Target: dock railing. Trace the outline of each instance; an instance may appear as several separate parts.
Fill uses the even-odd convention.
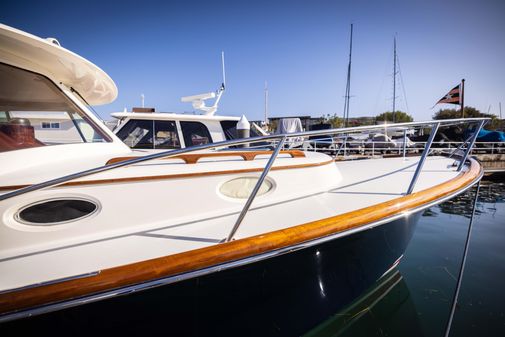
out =
[[[308,138],[312,136],[327,136],[332,139],[339,136],[344,139],[343,150],[345,155],[348,150],[347,140],[350,136],[359,133],[379,131],[384,129],[385,125],[373,125],[371,126],[364,126],[300,132],[287,134],[278,134],[240,139],[230,140],[194,146],[178,150],[169,150],[134,158],[86,170],[25,187],[0,195],[0,201],[44,189],[51,188],[76,179],[156,159],[173,157],[193,152],[212,149],[227,148],[247,144],[253,144],[267,141],[275,146],[274,150],[247,200],[244,205],[230,233],[224,241],[231,241],[255,198],[257,193],[279,154],[284,147],[287,140],[294,138]],[[445,127],[466,124],[475,124],[472,135],[459,147],[453,150],[452,156],[457,150],[465,150],[462,154],[458,156],[459,164],[457,170],[461,171],[469,154],[475,143],[476,137],[488,118],[467,118],[461,119],[435,120],[431,121],[402,123],[386,125],[388,130],[402,130],[404,135],[404,144],[406,140],[406,130],[422,128],[423,129],[430,128],[430,135],[428,140],[425,144],[414,174],[410,182],[406,194],[412,193],[425,161],[428,156],[433,150],[432,145],[438,130],[441,126]],[[240,151],[248,151],[241,147]],[[405,153],[405,146],[401,147]],[[372,153],[376,149],[372,146]]]

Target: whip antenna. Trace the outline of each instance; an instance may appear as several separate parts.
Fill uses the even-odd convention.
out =
[[[221,52],[222,66],[222,80],[223,80],[222,84],[222,88],[224,89],[226,84],[225,69],[224,52],[224,51]]]

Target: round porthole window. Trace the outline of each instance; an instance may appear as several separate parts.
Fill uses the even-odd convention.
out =
[[[30,225],[45,226],[58,225],[78,220],[90,216],[98,210],[98,206],[96,203],[89,200],[73,198],[66,199],[54,199],[46,200],[31,204],[24,207],[17,212],[15,216],[16,220],[22,223]]]
[[[258,181],[259,178],[255,177],[242,177],[233,179],[222,184],[219,190],[221,194],[231,198],[241,199],[245,199],[249,197]],[[268,179],[265,179],[262,184],[256,196],[260,196],[265,194],[272,190],[274,186],[273,182]]]

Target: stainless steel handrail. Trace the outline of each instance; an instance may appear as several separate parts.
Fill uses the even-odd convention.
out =
[[[417,166],[413,177],[410,183],[409,187],[407,191],[407,195],[412,193],[418,178],[424,165],[424,163],[430,151],[431,145],[437,132],[440,125],[440,121],[433,126],[427,143],[422,154]]]
[[[90,169],[79,172],[32,185],[0,195],[0,201],[31,192],[56,186],[69,181],[99,173],[139,163],[161,158],[166,158],[176,156],[182,154],[203,150],[251,143],[255,143],[270,140],[280,139],[284,137],[288,138],[299,137],[348,133],[346,134],[357,132],[371,130],[379,130],[384,128],[384,125],[373,125],[369,126],[362,126],[347,128],[339,128],[326,130],[310,131],[286,134],[282,134],[254,137],[243,139],[224,141],[194,146],[178,150],[169,150],[119,162]],[[487,120],[490,118],[468,118],[466,119],[450,119],[438,121],[438,123],[446,125],[465,124],[469,122]],[[432,125],[434,121],[426,121],[424,122],[415,122],[401,123],[388,125],[389,130],[399,128],[414,126]]]
[[[456,153],[458,151],[463,148],[464,144],[465,145],[472,139],[473,135],[471,135],[465,139],[463,143],[462,143],[455,149],[450,153],[449,158],[452,158]]]
[[[460,162],[457,170],[460,171],[463,167],[464,163],[465,163],[468,156],[475,143],[475,142],[480,131],[486,121],[484,120],[482,121],[481,121],[476,129],[470,142]]]
[[[406,133],[407,135],[407,131],[406,128],[403,132],[403,158],[405,161],[406,153],[406,137],[407,139]]]
[[[275,150],[270,157],[270,158],[261,175],[248,198],[234,226],[228,236],[225,242],[228,242],[232,240],[242,221],[249,209],[259,190],[270,170],[273,164],[284,144],[287,137],[285,135],[278,144]]]

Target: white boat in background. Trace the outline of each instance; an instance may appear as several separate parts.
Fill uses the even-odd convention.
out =
[[[309,320],[296,320],[296,315],[311,316],[317,309],[299,307],[297,300],[304,296],[315,296],[335,309],[345,306],[399,263],[413,233],[417,221],[423,210],[463,192],[478,182],[483,173],[480,163],[468,157],[475,136],[450,156],[429,156],[431,143],[440,125],[478,124],[475,135],[486,120],[480,119],[434,121],[399,124],[403,128],[432,128],[430,138],[421,156],[337,162],[323,153],[281,149],[289,139],[323,135],[337,136],[379,130],[380,126],[373,126],[271,135],[241,139],[186,144],[184,133],[177,132],[181,148],[149,153],[141,157],[123,143],[93,115],[86,104],[105,104],[115,99],[117,91],[113,81],[99,68],[77,55],[51,42],[6,26],[0,25],[0,113],[4,114],[0,126],[0,330],[7,333],[68,334],[70,328],[87,335],[114,321],[114,333],[136,334],[155,333],[182,335],[200,331],[217,335],[225,326],[227,333],[239,334],[249,316],[247,308],[270,303],[271,319],[292,335],[299,335]],[[25,111],[32,113],[65,112],[79,136],[79,141],[56,145],[39,138],[30,121],[12,116]],[[271,141],[276,144],[275,151],[228,149],[235,146]],[[221,123],[215,116],[204,116],[207,122]],[[159,121],[149,114],[151,124]],[[182,126],[183,119],[173,122]]]

